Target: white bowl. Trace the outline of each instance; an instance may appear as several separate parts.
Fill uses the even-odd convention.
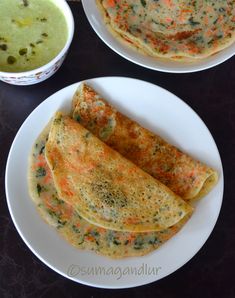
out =
[[[181,62],[155,58],[148,56],[134,50],[123,43],[122,43],[112,35],[106,26],[99,10],[94,0],[82,0],[83,7],[87,17],[90,23],[94,30],[101,39],[114,51],[123,57],[130,61],[142,66],[150,69],[164,72],[175,73],[187,73],[199,71],[207,69],[215,66],[227,60],[232,57],[235,53],[235,42],[227,48],[207,58],[198,60],[193,62]]]
[[[60,8],[65,17],[67,23],[68,29],[68,35],[66,43],[63,48],[56,57],[46,64],[38,68],[29,71],[21,72],[8,72],[0,71],[0,80],[10,84],[19,85],[30,85],[38,83],[43,81],[50,77],[59,69],[63,62],[65,58],[73,38],[74,32],[74,19],[71,10],[69,6],[65,0],[52,0],[56,6]]]

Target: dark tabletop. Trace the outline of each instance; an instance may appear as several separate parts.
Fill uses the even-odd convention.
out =
[[[233,188],[235,183],[235,57],[218,66],[206,71],[189,74],[170,74],[149,70],[129,62],[115,53],[100,40],[90,26],[84,13],[81,3],[77,2],[70,3],[75,19],[75,36],[68,56],[60,70],[51,78],[42,83],[31,86],[23,87],[10,85],[0,82],[0,196],[0,297],[134,297],[223,297],[227,298],[235,296],[235,201]],[[11,144],[19,128],[29,114],[45,99],[56,91],[75,82],[100,76],[126,76],[146,80],[162,87],[172,92],[181,98],[193,108],[203,120],[211,132],[218,146],[222,160],[225,178],[225,189],[222,209],[215,228],[208,240],[199,252],[184,266],[166,278],[148,285],[131,289],[121,290],[110,290],[98,289],[78,284],[67,279],[54,272],[45,265],[30,251],[17,232],[10,217],[6,202],[4,181],[6,161]]]

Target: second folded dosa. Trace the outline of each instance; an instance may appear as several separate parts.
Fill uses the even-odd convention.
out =
[[[160,181],[185,200],[199,199],[208,193],[214,186],[217,183],[218,175],[216,171],[210,167],[196,160],[169,143],[159,136],[151,132],[119,112],[98,94],[92,87],[82,83],[74,95],[72,109],[72,117],[108,145],[130,160],[142,169]]]
[[[133,231],[137,232],[156,231],[162,230],[174,225],[187,215],[192,212],[192,207],[185,202],[164,185],[143,171],[134,164],[109,147],[74,120],[67,116],[57,113],[53,120],[45,150],[47,162],[52,172],[54,183],[60,198],[61,198],[76,209],[80,216],[94,224],[109,229],[120,231]]]

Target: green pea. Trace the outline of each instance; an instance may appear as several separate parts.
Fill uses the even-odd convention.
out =
[[[29,5],[28,0],[23,0],[23,5],[26,7]]]
[[[23,48],[19,50],[19,53],[21,56],[26,55],[28,51],[27,48]]]
[[[8,56],[7,61],[8,64],[14,64],[16,62],[16,58],[13,56]]]
[[[6,51],[7,49],[7,45],[5,44],[1,44],[0,47],[1,50]]]

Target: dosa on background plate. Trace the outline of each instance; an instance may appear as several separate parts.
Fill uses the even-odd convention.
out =
[[[213,187],[217,183],[218,175],[216,171],[208,166],[192,158],[150,131],[142,127],[137,123],[119,112],[98,94],[92,87],[82,82],[77,90],[73,98],[72,109],[72,114],[73,118],[108,145],[130,160],[143,170],[164,184],[177,194],[186,200],[199,199],[208,193]]]
[[[50,225],[56,228],[56,230],[64,239],[77,248],[95,251],[96,253],[113,258],[120,258],[145,255],[150,252],[156,249],[163,244],[177,233],[187,221],[190,215],[185,217],[175,225],[165,230],[159,232],[137,233],[108,230],[94,225],[81,218],[74,208],[59,197],[54,185],[51,172],[47,164],[45,157],[45,145],[48,137],[50,126],[48,125],[38,137],[32,149],[29,162],[29,189],[31,198],[35,203],[40,214],[45,221]]]
[[[160,231],[174,225],[182,219],[188,214],[192,212],[192,207],[183,200],[164,185],[126,159],[117,152],[109,147],[77,122],[69,117],[57,112],[52,122],[48,140],[45,149],[45,154],[47,161],[52,173],[55,186],[60,198],[75,208],[79,215],[88,221],[96,225],[106,228],[119,231],[141,232],[152,231]]]
[[[210,0],[206,1],[172,0],[95,0],[104,19],[105,23],[112,33],[121,40],[141,50],[150,56],[171,59],[177,59],[183,62],[189,59],[195,60],[205,58],[214,54],[231,45],[235,40],[235,1],[230,1],[222,0],[214,1]]]

